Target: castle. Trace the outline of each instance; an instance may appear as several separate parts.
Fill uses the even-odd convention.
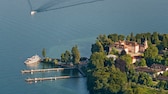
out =
[[[123,41],[115,42],[113,46],[111,46],[121,50],[125,50],[127,54],[128,53],[139,53],[139,52],[143,53],[145,50],[146,49],[148,48],[147,40],[145,40],[143,44],[138,44],[137,42],[133,41]],[[109,51],[111,51],[112,48],[110,47]]]

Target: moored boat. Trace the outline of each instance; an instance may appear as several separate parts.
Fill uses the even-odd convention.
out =
[[[23,63],[28,64],[32,64],[40,62],[41,58],[37,55],[35,55],[29,58],[27,58],[27,60]]]

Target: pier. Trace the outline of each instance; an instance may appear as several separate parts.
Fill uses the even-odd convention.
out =
[[[77,68],[77,69],[83,77],[86,77],[85,73],[79,68]]]
[[[55,71],[61,71],[69,69],[77,69],[75,68],[52,68],[48,69],[42,69],[28,70],[21,70],[22,75],[23,74],[28,73],[34,74],[32,73],[38,72],[42,72]]]
[[[53,80],[62,79],[75,78],[80,78],[80,76],[54,76],[56,77],[51,77],[37,78],[29,78],[25,79],[25,81],[30,83],[33,82],[42,81],[49,80]]]
[[[34,69],[30,70],[21,70],[22,75],[23,74],[30,73],[32,74],[36,72],[42,72],[57,71],[70,70],[77,69],[78,71],[81,75],[79,76],[61,76],[47,77],[32,78],[28,78],[24,80],[29,83],[35,82],[35,83],[39,81],[54,80],[61,79],[76,78],[86,77],[85,73],[80,69],[82,68],[76,67],[71,67],[69,68],[56,68],[42,69],[36,69],[32,70]]]

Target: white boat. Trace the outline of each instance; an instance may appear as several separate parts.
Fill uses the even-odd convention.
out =
[[[34,11],[31,11],[30,15],[31,14],[32,15],[36,15],[34,14],[38,12]]]
[[[27,58],[27,60],[23,63],[28,64],[32,64],[40,62],[41,58],[37,55],[32,56],[31,58]]]

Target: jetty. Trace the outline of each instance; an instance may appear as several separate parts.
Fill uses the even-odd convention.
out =
[[[24,80],[29,83],[35,82],[35,83],[39,81],[54,80],[61,79],[76,78],[86,77],[86,75],[81,69],[81,67],[69,67],[67,68],[55,68],[43,69],[39,69],[25,70],[21,70],[21,73],[24,74],[31,73],[32,74],[36,72],[43,72],[56,71],[71,70],[75,69],[82,75],[78,76],[68,76],[70,75],[66,76],[61,76],[47,77],[43,77],[35,78],[37,77],[33,78],[28,78]]]
[[[56,77],[51,77],[37,78],[29,78],[25,79],[25,81],[30,83],[33,82],[42,81],[49,80],[53,80],[62,79],[75,78],[80,78],[80,76],[54,76]]]
[[[82,68],[77,68],[77,69],[82,76],[85,77],[86,77],[86,74],[80,69]]]
[[[77,69],[73,67],[71,68],[54,68],[46,69],[42,69],[28,70],[21,70],[22,75],[23,74],[28,73],[34,74],[32,73],[39,72],[43,72],[56,71],[61,71],[66,70],[70,69],[68,70],[73,69]]]

